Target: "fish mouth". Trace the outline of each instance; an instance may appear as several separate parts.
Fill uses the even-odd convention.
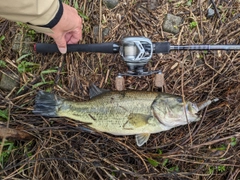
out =
[[[188,123],[189,122],[196,122],[200,120],[199,115],[198,116],[199,109],[196,103],[189,102],[188,101],[184,107],[186,111],[186,115]]]
[[[197,105],[196,104],[191,102],[187,102],[185,106],[185,109],[190,113],[193,115],[196,115],[194,114],[198,113],[199,110]]]

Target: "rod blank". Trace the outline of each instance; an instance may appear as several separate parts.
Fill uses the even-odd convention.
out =
[[[240,45],[171,45],[170,48],[170,50],[240,50]]]

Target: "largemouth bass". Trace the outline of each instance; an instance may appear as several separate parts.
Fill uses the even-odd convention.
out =
[[[197,114],[200,110],[207,106],[216,99],[212,101],[208,100],[198,105],[189,101],[184,102],[181,96],[157,92],[135,91],[110,91],[102,90],[93,85],[90,90],[90,97],[92,97],[89,101],[79,102],[67,101],[53,94],[41,91],[37,94],[33,113],[44,116],[53,117],[66,117],[83,122],[89,123],[89,126],[97,130],[115,135],[135,135],[136,139],[137,145],[141,146],[148,141],[150,134],[157,133],[168,130],[175,127],[199,120],[200,118]]]

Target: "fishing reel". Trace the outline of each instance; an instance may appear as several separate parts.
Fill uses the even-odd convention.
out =
[[[151,58],[153,53],[153,44],[150,39],[149,39],[145,37],[127,37],[123,39],[122,39],[120,47],[119,52],[123,59],[126,63],[128,67],[128,71],[125,73],[119,73],[120,76],[141,76],[150,75],[156,73],[158,73],[158,71],[147,71],[145,67],[145,66]]]
[[[150,39],[145,37],[127,37],[123,39],[122,39],[120,47],[119,52],[123,59],[126,63],[128,67],[128,71],[125,73],[119,73],[115,80],[115,86],[117,90],[123,90],[125,86],[125,81],[123,77],[124,76],[139,76],[137,77],[144,76],[153,74],[157,74],[155,79],[155,85],[160,86],[162,86],[163,78],[163,74],[159,71],[148,71],[145,67],[145,66],[149,61],[151,58],[153,54],[154,49],[153,48],[154,46]]]

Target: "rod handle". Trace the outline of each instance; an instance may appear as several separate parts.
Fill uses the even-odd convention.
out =
[[[161,53],[165,54],[169,53],[170,49],[170,43],[168,42],[157,42],[153,43],[155,46],[155,48],[153,52],[154,53]]]
[[[115,43],[111,42],[107,43],[91,44],[68,44],[67,47],[67,52],[91,52],[108,53],[116,53],[120,50],[119,49]],[[60,53],[56,44],[40,43],[36,43],[34,46],[34,50],[38,53]]]

